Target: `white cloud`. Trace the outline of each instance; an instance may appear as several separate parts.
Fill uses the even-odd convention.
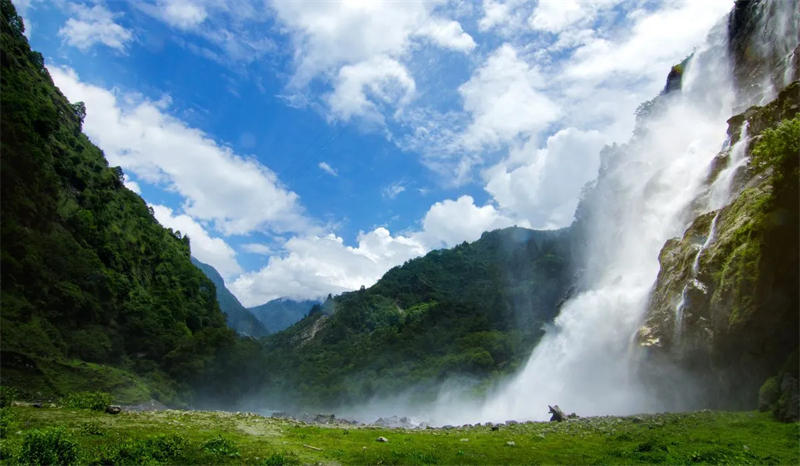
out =
[[[133,39],[131,31],[116,23],[114,19],[116,15],[112,14],[104,5],[97,4],[90,8],[80,4],[71,4],[70,9],[78,18],[69,18],[58,33],[67,43],[84,51],[96,44],[102,44],[120,51],[124,51],[126,43]]]
[[[155,217],[162,225],[181,232],[182,236],[189,236],[192,255],[202,262],[212,265],[223,277],[226,281],[242,272],[241,268],[236,259],[236,252],[223,239],[216,237],[211,237],[204,227],[186,214],[174,215],[172,209],[162,205],[151,205]]]
[[[241,246],[241,249],[249,253],[268,256],[275,253],[272,248],[264,244],[258,243],[249,243]]]
[[[524,27],[525,21],[525,16],[523,11],[527,6],[525,0],[508,0],[504,1],[492,0],[483,0],[483,10],[484,14],[478,23],[480,30],[484,32],[492,31],[497,33],[504,37],[508,37],[519,32]]]
[[[385,104],[401,107],[409,102],[414,95],[415,83],[404,66],[395,60],[384,56],[378,56],[369,60],[352,65],[343,66],[339,71],[334,86],[334,91],[325,98],[333,115],[337,118],[345,121],[349,120],[354,116],[360,116],[372,121],[383,123],[383,117],[378,105]]]
[[[51,67],[50,72],[56,84],[71,101],[85,101],[88,110],[83,129],[95,143],[102,147],[111,164],[118,165],[135,174],[138,180],[160,185],[178,193],[184,198],[183,211],[195,218],[213,222],[215,228],[226,235],[243,234],[257,230],[298,231],[309,227],[309,221],[304,217],[296,194],[284,188],[273,172],[256,160],[239,155],[214,141],[209,136],[167,113],[169,98],[157,102],[140,100],[81,82],[73,70]]]
[[[546,82],[540,72],[521,59],[511,45],[507,43],[497,49],[459,90],[464,100],[464,110],[471,114],[472,121],[462,137],[462,142],[467,148],[496,147],[513,141],[521,135],[534,135],[559,117],[560,111],[557,105],[541,91]]]
[[[356,247],[346,246],[342,238],[332,234],[322,236],[310,235],[293,237],[284,244],[284,255],[271,257],[267,266],[257,271],[243,274],[229,287],[246,306],[256,305],[278,297],[289,297],[297,299],[316,298],[332,293],[354,290],[362,286],[371,286],[390,268],[422,255],[434,248],[451,247],[465,241],[476,241],[484,231],[515,225],[528,226],[526,221],[517,222],[506,216],[489,204],[478,208],[470,196],[463,196],[456,200],[447,200],[433,204],[422,222],[422,230],[394,236],[385,227],[379,227],[369,232],[359,234]]]
[[[323,161],[318,164],[319,168],[332,176],[337,177],[338,175],[337,171],[333,168],[327,163],[327,162]]]
[[[594,19],[598,8],[611,6],[616,0],[607,1],[591,0],[539,0],[532,14],[529,19],[529,23],[532,28],[553,33],[560,33],[572,26],[578,24],[584,24]]]
[[[401,193],[405,191],[406,189],[405,185],[401,182],[395,182],[385,187],[382,191],[382,196],[389,199],[393,199],[397,197]]]
[[[381,277],[389,268],[426,252],[423,246],[413,239],[402,236],[393,236],[384,228],[378,228],[370,232],[359,234],[357,247],[346,246],[341,238],[331,234],[324,236],[303,236],[289,239],[284,246],[287,253],[282,257],[272,256],[267,266],[258,271],[243,274],[231,284],[231,289],[246,306],[257,305],[279,297],[288,297],[297,299],[314,298],[371,285]]]
[[[473,38],[463,30],[461,24],[456,21],[450,20],[444,20],[436,18],[432,18],[421,25],[417,31],[418,35],[428,38],[439,46],[463,52],[469,52],[475,48],[476,44]]]
[[[676,63],[676,57],[684,58],[706,37],[710,29],[731,7],[731,0],[678,0],[658,10],[648,14],[639,16],[635,21],[630,32],[616,40],[597,36],[575,51],[571,61],[565,68],[565,76],[575,80],[593,81],[600,85],[618,72],[642,78],[663,78],[670,65]]]
[[[123,183],[128,189],[136,193],[137,194],[141,194],[141,189],[138,183],[130,179],[129,175],[127,174],[123,174],[124,178]]]
[[[463,51],[471,50],[475,42],[457,23],[433,14],[434,1],[396,2],[349,1],[339,2],[309,2],[290,0],[273,0],[272,4],[278,17],[293,35],[297,65],[294,85],[302,87],[320,73],[335,72],[340,66],[368,61],[380,56],[396,58],[408,51],[414,36],[430,38],[436,45]]]
[[[207,11],[201,3],[188,0],[159,0],[157,9],[160,13],[161,18],[170,25],[183,29],[190,29],[198,26],[204,22],[208,15]]]
[[[599,151],[607,141],[605,136],[597,131],[581,131],[574,128],[566,128],[548,138],[546,147],[539,149],[531,142],[512,151],[509,158],[487,170],[485,174],[486,188],[503,211],[512,213],[516,217],[528,220],[534,228],[549,229],[565,227],[572,222],[579,196],[584,185],[597,177],[599,165]]]
[[[471,196],[465,195],[455,200],[447,200],[433,204],[426,214],[423,220],[423,231],[415,235],[419,239],[431,249],[439,247],[451,247],[465,241],[471,242],[477,240],[483,232],[514,225],[528,226],[526,221],[519,222],[501,213],[493,206],[489,204],[479,207],[475,205],[474,200]]]

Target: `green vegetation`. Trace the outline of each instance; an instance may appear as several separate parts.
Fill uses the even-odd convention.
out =
[[[238,346],[216,302],[214,285],[190,262],[189,238],[160,226],[143,200],[123,186],[123,173],[119,167],[109,167],[101,151],[81,133],[81,123],[87,109],[82,103],[70,104],[53,84],[39,53],[31,51],[22,31],[24,27],[9,0],[1,0],[0,36],[2,71],[0,75],[0,170],[2,309],[0,329],[3,384],[14,386],[28,399],[53,399],[77,390],[100,389],[133,402],[155,397],[172,402],[203,374],[214,371],[216,361]]]
[[[437,385],[448,378],[464,378],[485,383],[476,387],[479,392],[492,380],[514,371],[543,334],[543,325],[552,321],[573,280],[570,247],[571,236],[569,230],[543,232],[514,227],[487,233],[474,243],[464,243],[452,249],[435,251],[389,271],[372,287],[330,298],[299,323],[266,339],[266,396],[276,393],[295,395],[279,403],[297,402],[305,406],[328,407],[411,390],[421,397],[431,397]]]
[[[279,332],[289,327],[304,318],[315,304],[320,304],[319,302],[310,300],[298,301],[278,298],[258,306],[247,309],[268,329],[273,332]]]
[[[800,116],[796,113],[800,102],[800,82],[794,82],[783,90],[774,101],[762,107],[753,107],[729,120],[728,133],[735,144],[745,123],[750,141],[745,141],[749,164],[734,179],[737,196],[721,210],[698,216],[681,238],[668,240],[660,254],[661,268],[650,304],[646,322],[639,334],[640,344],[650,347],[652,355],[669,359],[693,373],[705,385],[709,406],[753,409],[758,399],[762,409],[773,411],[782,420],[797,420],[800,416],[798,402],[800,366],[797,362],[800,297],[797,286],[800,276],[800,256],[798,234],[800,230]],[[673,340],[675,307],[682,298],[684,319],[679,341]],[[699,257],[697,272],[692,269],[700,247],[706,241],[713,217],[716,221],[713,240]],[[718,175],[729,154],[723,153],[718,159],[709,182]]]
[[[216,290],[216,297],[221,310],[226,316],[227,325],[238,333],[245,336],[260,337],[270,334],[269,330],[246,308],[237,299],[225,286],[223,279],[216,269],[192,257],[192,263],[197,267],[214,283]]]
[[[78,458],[78,444],[67,434],[63,428],[57,427],[40,430],[32,430],[25,432],[19,457],[19,462],[24,464],[41,465],[71,465],[76,463]]]
[[[62,399],[60,403],[64,407],[76,409],[88,409],[98,411],[103,411],[111,404],[112,398],[110,394],[103,392],[78,392],[69,394]]]
[[[0,442],[5,464],[15,464],[34,454],[43,455],[58,451],[80,464],[332,464],[581,464],[658,463],[681,464],[797,464],[800,459],[800,425],[775,422],[768,414],[753,412],[706,412],[578,419],[561,423],[524,423],[500,426],[497,431],[488,426],[411,430],[335,425],[312,425],[242,413],[170,411],[152,412],[125,412],[114,416],[93,411],[21,407],[12,407],[17,420],[14,433]],[[100,425],[104,435],[87,432],[83,427],[88,423]],[[51,425],[62,426],[57,429],[40,431]],[[380,436],[387,438],[386,444],[375,441]]]

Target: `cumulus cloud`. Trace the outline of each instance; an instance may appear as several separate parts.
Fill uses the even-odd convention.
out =
[[[112,165],[119,165],[136,175],[138,180],[164,187],[181,195],[184,200],[182,211],[195,218],[213,222],[214,228],[225,234],[245,234],[256,230],[296,231],[308,228],[310,222],[304,217],[297,195],[283,186],[271,170],[256,160],[234,153],[231,149],[216,142],[200,130],[191,127],[168,113],[169,98],[155,102],[118,94],[109,90],[81,82],[73,70],[52,67],[49,71],[57,85],[71,101],[85,101],[87,108],[84,129],[91,139],[101,147]]]
[[[466,148],[475,149],[487,146],[492,147],[511,142],[522,134],[529,135],[534,134],[559,117],[560,109],[542,90],[546,82],[539,70],[531,66],[518,56],[516,50],[507,43],[497,49],[459,90],[464,102],[464,108],[472,117],[472,121],[461,138]]]
[[[258,271],[243,274],[231,284],[231,289],[246,306],[257,305],[279,297],[301,299],[322,297],[328,294],[357,289],[361,286],[370,286],[391,267],[426,252],[423,246],[413,239],[403,236],[392,236],[388,230],[381,227],[369,232],[359,234],[357,247],[346,246],[342,238],[332,234],[321,236],[312,235],[295,237],[288,240],[284,246],[286,253],[282,256],[272,256],[267,266]]]
[[[204,5],[199,2],[195,2],[190,0],[159,0],[158,6],[154,11],[167,23],[181,29],[190,29],[198,26],[204,22],[208,15]]]
[[[103,4],[96,4],[90,8],[81,4],[70,4],[70,10],[76,17],[70,17],[58,32],[65,42],[84,51],[96,44],[102,44],[124,52],[126,44],[134,38],[131,31],[116,23],[115,18],[120,14],[112,14]]]
[[[284,245],[284,255],[272,256],[266,266],[257,271],[243,274],[231,285],[231,289],[245,305],[256,305],[281,296],[298,299],[317,298],[332,293],[354,290],[362,286],[371,286],[389,269],[437,248],[454,246],[464,241],[476,241],[484,231],[515,225],[528,226],[526,221],[516,221],[504,215],[491,205],[477,206],[471,196],[463,196],[456,200],[447,200],[433,204],[422,221],[422,230],[397,235],[382,227],[358,234],[356,247],[345,245],[342,238],[333,234],[323,235],[303,235],[291,238]]]
[[[339,119],[346,121],[355,116],[360,116],[369,120],[382,123],[383,115],[378,106],[382,104],[390,104],[394,106],[401,107],[409,102],[413,96],[415,88],[415,83],[404,66],[395,60],[384,56],[378,56],[369,60],[352,65],[343,66],[339,71],[334,86],[334,91],[325,98],[334,116]]]
[[[226,280],[241,273],[242,269],[237,261],[235,250],[221,238],[211,236],[202,225],[186,214],[176,214],[168,207],[161,205],[151,205],[155,217],[162,225],[181,232],[182,236],[189,236],[192,255],[202,262],[212,265]]]
[[[471,196],[465,195],[455,200],[447,200],[433,204],[426,214],[423,220],[423,230],[415,236],[432,249],[438,247],[451,247],[465,241],[470,242],[479,239],[483,232],[514,225],[528,226],[527,221],[517,221],[503,214],[490,204],[478,207]]]
[[[486,189],[503,210],[511,213],[516,217],[526,219],[534,228],[545,229],[561,228],[571,224],[582,187],[597,176],[599,165],[599,151],[607,141],[605,136],[595,130],[583,131],[573,128],[566,128],[549,137],[545,147],[537,149],[532,142],[515,149],[508,158],[485,172]]]

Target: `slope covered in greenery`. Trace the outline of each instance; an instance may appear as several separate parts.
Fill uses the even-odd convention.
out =
[[[360,401],[373,396],[393,394],[403,390],[431,387],[451,377],[466,377],[476,380],[485,380],[514,370],[543,334],[543,326],[553,319],[573,280],[570,253],[571,236],[568,230],[542,232],[515,227],[486,233],[475,243],[465,243],[452,249],[435,251],[389,271],[372,287],[330,298],[296,325],[266,340],[269,379],[267,396],[292,393],[288,401],[320,406]]]
[[[311,300],[297,301],[289,299],[279,298],[258,306],[247,308],[270,332],[277,332],[285,329],[297,322],[307,315],[312,307],[320,302]]]
[[[267,335],[271,332],[246,308],[237,299],[226,287],[223,279],[215,268],[192,257],[192,263],[196,266],[214,283],[216,290],[216,297],[220,308],[226,316],[227,325],[238,333],[245,336],[260,337]]]
[[[88,366],[74,360],[106,364],[143,374],[165,386],[185,385],[205,370],[219,348],[231,345],[233,334],[227,327],[214,295],[214,286],[190,261],[189,239],[159,225],[142,198],[124,187],[121,168],[108,166],[103,154],[80,130],[85,110],[82,104],[70,104],[54,85],[43,63],[41,54],[31,51],[23,34],[23,23],[8,0],[2,0],[0,26],[1,55],[0,120],[2,235],[2,356],[4,384],[14,384],[34,397],[59,396],[70,373],[82,373],[88,386],[104,379],[102,369],[89,378]]]

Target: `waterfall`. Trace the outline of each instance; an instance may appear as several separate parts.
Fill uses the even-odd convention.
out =
[[[493,395],[481,410],[480,418],[497,421],[511,418],[546,419],[548,404],[559,404],[563,409],[584,415],[621,414],[664,409],[659,401],[649,397],[634,375],[635,350],[631,337],[641,322],[652,286],[659,270],[658,254],[666,240],[682,234],[692,218],[691,204],[703,190],[708,167],[719,151],[731,113],[733,93],[727,57],[727,29],[722,23],[712,30],[705,44],[687,64],[681,93],[663,95],[659,99],[659,111],[645,119],[630,143],[623,147],[607,150],[598,180],[592,192],[581,202],[590,214],[584,220],[583,230],[589,238],[585,290],[565,303],[554,323],[534,350],[521,373],[508,385]]]
[[[711,187],[705,185],[709,167],[726,135],[726,119],[737,109],[771,99],[779,89],[766,88],[759,92],[742,92],[741,68],[731,66],[728,21],[713,28],[702,48],[689,60],[680,93],[661,95],[657,100],[658,111],[643,119],[629,144],[606,150],[598,179],[592,191],[581,202],[581,211],[589,213],[579,220],[589,245],[586,257],[584,290],[562,306],[553,326],[549,328],[516,378],[488,399],[478,414],[483,420],[524,419],[547,419],[547,404],[559,404],[567,412],[574,411],[582,415],[619,414],[682,408],[677,405],[668,405],[654,396],[634,375],[639,351],[631,339],[645,313],[650,292],[659,270],[658,254],[667,239],[681,236],[697,214],[719,209],[730,201],[736,172],[746,163],[747,125],[743,126],[739,141],[731,148],[728,165]],[[771,44],[780,43],[782,54],[797,44],[796,1],[753,3],[760,13],[755,16],[757,34],[736,36],[739,44],[755,42],[759,51],[770,50]],[[698,251],[696,261],[714,238],[716,221],[712,223],[706,242]],[[683,306],[676,307],[676,332],[680,333]],[[691,286],[704,287],[692,277]],[[762,76],[768,76],[770,69],[761,69]],[[793,58],[784,54],[784,65]]]

